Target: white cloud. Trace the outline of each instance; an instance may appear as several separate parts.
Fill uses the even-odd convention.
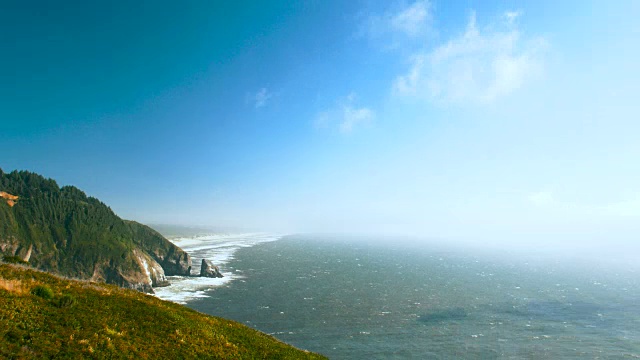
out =
[[[442,103],[488,103],[511,93],[524,86],[526,82],[542,71],[543,64],[542,57],[546,43],[543,39],[523,39],[521,33],[513,25],[520,12],[508,12],[505,16],[508,20],[506,26],[491,26],[482,31],[477,27],[475,12],[471,15],[465,31],[459,36],[429,51],[423,51],[413,54],[409,60],[410,67],[406,73],[396,78],[393,86],[394,94],[422,98]]]
[[[375,112],[367,107],[360,107],[354,105],[358,98],[356,93],[352,92],[333,107],[317,114],[313,122],[314,128],[319,129],[335,127],[343,134],[351,133],[357,127],[371,123],[375,117]]]
[[[413,37],[423,34],[426,31],[431,19],[430,8],[430,4],[426,1],[418,1],[403,9],[397,14],[390,16],[389,22],[392,29],[402,32],[407,35]]]
[[[519,11],[508,11],[504,13],[504,16],[506,20],[509,25],[513,25],[517,19],[519,17],[522,15],[522,11],[521,11],[517,10]]]
[[[339,126],[340,131],[343,133],[350,133],[354,127],[360,124],[364,124],[368,123],[373,120],[374,114],[372,110],[368,108],[364,107],[360,108],[354,108],[350,106],[345,106],[343,109],[343,116],[342,121]]]
[[[382,15],[375,14],[367,16],[365,20],[360,26],[359,35],[366,35],[369,39],[382,42],[385,47],[397,48],[399,44],[408,39],[417,39],[428,34],[431,30],[433,21],[430,2],[426,0],[422,0],[407,4],[403,3],[398,7],[392,11],[388,11]]]
[[[268,91],[268,89],[263,87],[256,93],[252,96],[251,95],[251,99],[254,104],[255,108],[260,108],[266,106],[268,102],[273,96],[273,94]]]

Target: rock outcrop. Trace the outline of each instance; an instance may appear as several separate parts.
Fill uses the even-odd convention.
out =
[[[165,270],[166,275],[171,276],[175,275],[186,276],[191,276],[192,261],[190,255],[176,246],[167,256],[162,257],[158,256],[159,262]]]
[[[154,293],[153,287],[169,286],[170,285],[161,266],[147,254],[137,249],[133,250],[135,266],[120,266],[104,261],[95,264],[93,273],[90,279],[91,281],[102,282],[117,285],[124,288],[132,289],[147,293]]]
[[[134,250],[134,254],[137,258],[142,270],[143,270],[147,280],[148,284],[154,287],[158,287],[167,286],[170,284],[166,278],[164,270],[157,262],[148,255],[139,251]]]
[[[33,249],[33,244],[30,244],[30,245],[27,251],[22,260],[25,262],[29,262]]]
[[[220,278],[224,277],[223,276],[220,272],[218,267],[213,264],[210,260],[203,259],[201,265],[200,277]]]
[[[156,231],[146,226],[133,221],[124,221],[128,224],[135,236],[134,240],[142,250],[146,253],[161,266],[166,276],[191,276],[192,261],[190,256],[180,248],[169,241]]]
[[[10,194],[4,191],[0,191],[0,198],[2,198],[6,199],[7,203],[10,207],[13,207],[15,205],[19,198],[19,196],[13,195]]]
[[[90,279],[91,281],[109,283],[124,288],[137,290],[146,293],[154,293],[152,285],[149,280],[140,269],[125,267],[115,267],[105,261],[101,263],[96,263],[95,266],[94,271]]]

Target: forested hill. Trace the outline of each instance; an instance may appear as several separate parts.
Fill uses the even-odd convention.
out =
[[[190,275],[191,259],[186,253],[149,227],[135,222],[121,219],[106,205],[97,199],[72,186],[59,187],[56,181],[28,171],[15,171],[5,174],[0,168],[0,193],[4,197],[0,201],[0,251],[6,261],[12,256],[17,256],[36,268],[75,278],[101,281],[152,293],[152,286],[167,285],[165,275]]]

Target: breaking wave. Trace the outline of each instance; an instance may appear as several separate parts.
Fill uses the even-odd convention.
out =
[[[251,247],[261,243],[275,241],[281,239],[283,235],[277,235],[261,233],[245,233],[241,234],[219,234],[171,239],[169,240],[188,253],[192,259],[192,277],[180,276],[170,276],[166,277],[172,285],[165,287],[154,288],[157,297],[182,304],[197,298],[210,297],[205,293],[212,288],[222,286],[243,278],[241,269],[234,269],[226,266],[234,257],[235,252],[240,248]],[[198,277],[202,259],[209,259],[219,268],[224,278],[214,278]]]

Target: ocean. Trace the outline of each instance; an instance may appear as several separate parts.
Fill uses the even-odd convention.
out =
[[[618,263],[610,259],[532,252],[485,251],[433,243],[406,243],[399,240],[310,236],[282,236],[263,234],[239,234],[181,238],[172,240],[192,255],[198,271],[201,258],[209,258],[219,265],[225,277],[221,279],[171,277],[172,286],[156,289],[160,298],[175,301],[205,313],[235,320],[269,334],[294,346],[323,354],[332,359],[626,359],[640,358],[640,267],[628,262]]]

